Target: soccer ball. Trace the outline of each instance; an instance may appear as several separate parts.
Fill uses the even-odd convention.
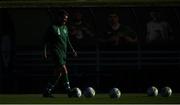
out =
[[[81,90],[77,87],[76,87],[72,89],[72,96],[75,97],[80,98],[82,94]]]
[[[147,95],[150,96],[157,96],[158,94],[158,89],[154,86],[152,86],[148,88],[147,91]]]
[[[91,87],[89,87],[85,89],[84,94],[85,97],[94,97],[95,95],[95,90]]]
[[[118,98],[116,99],[120,98],[121,94],[121,92],[118,88],[114,88],[110,90],[110,95],[109,93],[110,97],[111,98]]]
[[[166,97],[167,97],[171,96],[172,92],[171,88],[169,87],[165,87],[161,89],[161,96]]]

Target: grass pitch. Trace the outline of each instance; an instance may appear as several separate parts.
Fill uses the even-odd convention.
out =
[[[80,98],[68,98],[66,94],[55,94],[55,98],[43,98],[41,94],[19,94],[21,95],[15,94],[2,94],[4,95],[0,95],[0,104],[179,104],[180,102],[180,94],[172,94],[172,96],[168,97],[163,97],[159,96],[153,97],[149,97],[145,94],[121,94],[123,95],[119,98],[121,99],[112,99],[107,95],[109,94],[97,94],[95,97],[91,98],[86,98],[83,96]]]

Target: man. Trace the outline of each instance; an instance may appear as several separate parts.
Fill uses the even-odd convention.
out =
[[[70,85],[68,77],[68,71],[66,65],[66,59],[67,49],[68,45],[69,45],[73,52],[76,57],[77,55],[77,54],[75,50],[73,48],[70,42],[68,34],[68,30],[66,25],[68,18],[68,14],[65,10],[61,10],[56,14],[52,25],[49,29],[45,37],[45,41],[44,54],[45,59],[49,58],[48,57],[47,54],[47,50],[51,53],[52,59],[55,66],[55,73],[54,77],[48,84],[48,85],[43,94],[44,97],[53,97],[52,95],[52,91],[54,91],[54,89],[58,82],[61,77],[64,81],[64,84],[65,88],[67,91],[69,97],[71,97],[72,96],[71,91]]]
[[[102,42],[106,42],[109,45],[116,46],[120,46],[118,45],[128,43],[132,42],[132,43],[137,41],[137,37],[135,32],[130,28],[129,27],[122,24],[120,22],[119,16],[115,13],[113,13],[109,15],[108,18],[108,25],[106,29],[104,30],[106,31],[104,35],[104,39],[99,40]]]
[[[161,19],[160,13],[156,12],[151,12],[150,15],[152,19],[152,20],[147,23],[147,37],[146,35],[147,42],[156,42],[161,41],[165,40],[163,41],[169,40],[167,39],[171,37],[169,36],[172,32],[172,30],[169,24],[167,24],[169,23]]]
[[[73,13],[73,20],[70,25],[70,35],[72,39],[73,42],[71,43],[77,43],[75,44],[79,47],[82,46],[86,46],[90,44],[88,43],[93,44],[91,43],[92,41],[94,36],[95,36],[92,30],[92,28],[90,24],[86,21],[85,21],[82,13],[78,11],[77,11]]]

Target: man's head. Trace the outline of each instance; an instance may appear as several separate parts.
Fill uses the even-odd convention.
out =
[[[114,24],[119,23],[119,16],[115,13],[113,13],[109,15],[108,19],[110,23],[110,24]]]
[[[150,14],[151,18],[155,21],[160,21],[161,17],[159,12],[150,12]]]
[[[81,21],[82,19],[82,14],[79,12],[75,12],[74,15],[74,20],[77,21]]]
[[[65,11],[65,10],[62,10],[58,11],[58,12],[55,17],[55,20],[56,24],[63,25],[61,24],[66,24],[68,20],[68,14],[69,16],[68,12]]]

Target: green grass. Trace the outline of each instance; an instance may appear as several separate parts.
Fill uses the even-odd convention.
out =
[[[136,103],[141,104],[179,104],[180,102],[180,94],[173,94],[172,96],[168,97],[163,97],[159,96],[155,97],[149,97],[145,95],[147,94],[125,94],[125,93],[119,98],[121,99],[113,99],[109,98],[108,94],[97,94],[95,97],[91,98],[86,98],[82,96],[81,98],[68,98],[67,95],[63,94],[55,94],[55,97],[57,98],[43,98],[42,95],[38,94],[25,94],[17,95],[8,94],[0,95],[0,104],[138,104]]]

